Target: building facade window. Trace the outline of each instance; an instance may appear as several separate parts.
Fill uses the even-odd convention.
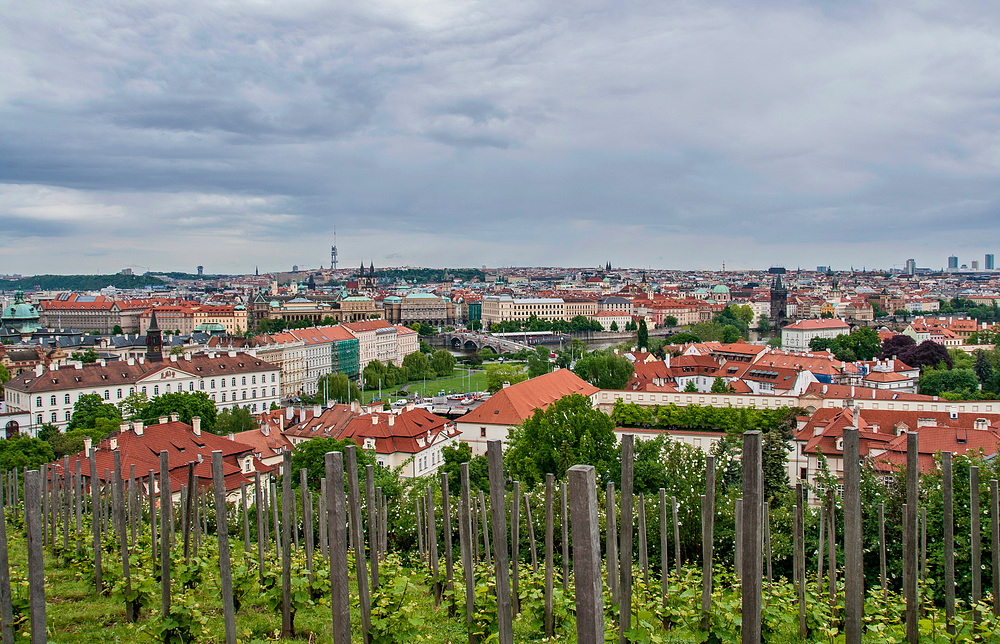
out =
[[[51,406],[55,406],[57,404],[55,395],[52,395],[50,398],[50,404]]]

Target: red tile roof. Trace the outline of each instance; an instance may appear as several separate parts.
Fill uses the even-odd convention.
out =
[[[565,396],[577,393],[587,396],[591,396],[600,390],[577,376],[569,369],[561,369],[502,389],[482,404],[461,418],[461,422],[512,426],[519,424],[534,413],[535,409],[545,409],[552,403]]]

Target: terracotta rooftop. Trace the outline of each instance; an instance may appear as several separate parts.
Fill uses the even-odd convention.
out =
[[[587,396],[591,396],[600,390],[591,385],[567,369],[560,369],[550,373],[503,388],[482,404],[461,418],[461,423],[473,423],[503,425],[516,425],[533,414],[535,409],[545,409],[552,403],[565,396],[577,393]]]

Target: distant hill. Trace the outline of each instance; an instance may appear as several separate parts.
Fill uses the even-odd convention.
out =
[[[468,281],[477,278],[481,281],[485,281],[485,272],[480,269],[466,268],[433,269],[429,268],[411,268],[409,269],[376,269],[376,276],[380,279],[403,279],[420,283],[435,282],[443,282],[446,274],[451,279],[457,278],[463,281]]]
[[[150,286],[164,286],[166,282],[155,277],[143,275],[124,275],[120,274],[102,275],[57,275],[48,274],[26,277],[16,280],[0,279],[0,290],[6,291],[63,290],[85,291],[96,290],[112,286],[118,289],[138,289]]]

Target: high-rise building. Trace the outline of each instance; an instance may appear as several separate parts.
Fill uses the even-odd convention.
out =
[[[197,275],[199,276],[203,276],[204,274],[204,268],[202,265],[198,265],[200,266],[197,266]]]
[[[958,262],[959,260],[957,256],[948,256],[948,270],[957,270],[959,266]]]
[[[974,272],[979,270],[979,261],[974,259],[971,263],[971,268]]]
[[[905,263],[905,273],[910,276],[915,275],[916,269],[916,263],[915,259],[907,259]]]
[[[986,254],[985,257],[984,270],[994,270],[995,268],[994,258],[994,254]]]

